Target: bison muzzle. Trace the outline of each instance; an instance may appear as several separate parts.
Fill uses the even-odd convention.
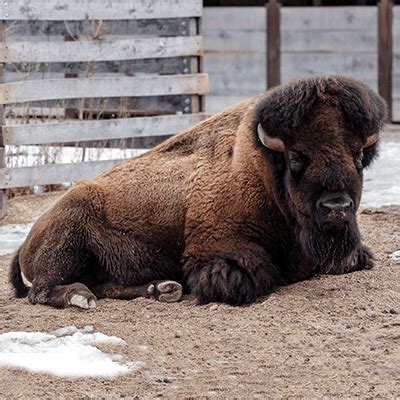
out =
[[[200,303],[219,301],[237,305],[250,302],[272,291],[274,287],[300,281],[318,274],[340,274],[373,267],[372,254],[361,242],[356,217],[362,191],[363,171],[376,156],[379,136],[386,114],[386,104],[376,93],[360,82],[345,77],[331,76],[299,80],[281,86],[226,110],[171,138],[142,156],[131,160],[93,179],[77,183],[48,211],[39,218],[12,262],[10,277],[17,297],[27,296],[30,302],[62,307],[73,305],[84,308],[94,308],[99,297],[130,299],[141,296],[168,302],[179,300],[184,289],[194,294]]]

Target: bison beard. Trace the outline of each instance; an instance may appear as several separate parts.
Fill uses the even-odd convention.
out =
[[[258,297],[271,292],[277,286],[309,278],[319,273],[345,273],[372,267],[372,254],[362,245],[355,216],[361,197],[363,171],[377,155],[377,144],[386,114],[385,102],[364,84],[345,77],[329,76],[298,80],[241,103],[171,138],[142,156],[120,165],[94,179],[77,183],[48,211],[38,219],[12,263],[9,276],[17,297],[27,296],[31,304],[42,303],[57,307],[77,306],[83,308],[94,308],[98,298],[132,299],[140,296],[170,302],[181,299],[183,286],[195,295],[200,303],[219,301],[237,305],[252,302]]]
[[[345,225],[343,229],[339,230],[333,230],[327,231],[315,223],[310,230],[306,229],[302,229],[299,236],[304,252],[314,261],[315,265],[314,272],[318,274],[339,274],[349,272],[354,268],[354,259],[358,257],[360,242],[360,236],[357,226]]]

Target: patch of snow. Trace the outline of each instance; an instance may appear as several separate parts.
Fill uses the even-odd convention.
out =
[[[138,347],[138,351],[141,353],[145,354],[149,352],[149,350],[148,346],[144,345],[139,345]]]
[[[10,254],[17,250],[23,242],[28,234],[33,224],[12,224],[0,226],[0,256],[3,255]]]
[[[373,163],[371,167],[366,170],[364,176],[364,185],[362,199],[361,203],[362,207],[380,207],[385,205],[400,204],[400,142],[383,142],[380,146],[380,157]]]
[[[98,332],[93,332],[93,327],[89,325],[80,330],[74,326],[69,326],[57,330],[51,333],[33,332],[9,332],[0,334],[0,366],[20,368],[39,373],[48,373],[63,377],[94,377],[111,378],[121,374],[125,374],[136,370],[142,366],[144,362],[136,361],[123,362],[122,355],[104,353],[92,344],[127,345],[123,339],[113,336],[108,336]]]
[[[392,253],[390,257],[392,257],[390,258],[396,261],[400,261],[400,250],[395,251],[394,253]]]

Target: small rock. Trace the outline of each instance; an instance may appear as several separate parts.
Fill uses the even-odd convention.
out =
[[[180,332],[176,332],[174,336],[176,338],[180,338],[181,337],[181,333]]]
[[[209,310],[212,311],[214,311],[218,309],[218,305],[217,304],[213,304],[215,305],[210,306]]]
[[[164,378],[163,381],[165,383],[172,383],[172,380],[168,378]]]
[[[400,310],[398,309],[391,308],[389,311],[390,314],[396,315],[400,314]]]

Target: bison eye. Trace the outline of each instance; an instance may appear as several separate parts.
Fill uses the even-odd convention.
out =
[[[364,154],[362,150],[360,150],[360,151],[355,158],[355,162],[356,168],[361,170],[364,166]]]
[[[291,171],[292,172],[296,174],[300,173],[303,169],[305,165],[305,163],[302,157],[299,153],[293,151],[289,151],[288,153],[289,161],[289,167]]]

